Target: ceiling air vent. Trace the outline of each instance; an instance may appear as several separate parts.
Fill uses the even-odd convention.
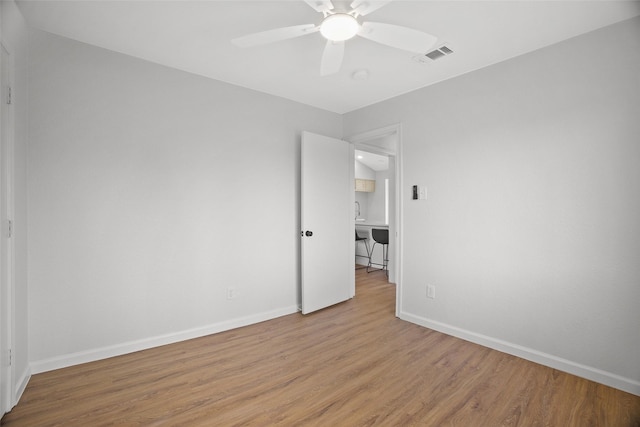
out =
[[[431,59],[432,60],[436,60],[453,53],[453,50],[448,47],[444,45],[432,51],[425,54],[425,56]]]

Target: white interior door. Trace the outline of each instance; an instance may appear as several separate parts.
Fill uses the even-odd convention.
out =
[[[353,145],[348,142],[303,131],[301,151],[301,232],[302,313],[306,314],[346,300],[354,296],[355,290],[354,255],[355,243],[354,232]]]
[[[9,151],[10,125],[9,111],[10,95],[9,55],[4,46],[0,46],[1,53],[0,62],[0,153],[0,416],[11,409],[12,403],[11,340],[11,329],[13,314],[13,309],[10,280],[11,276],[10,264],[11,256],[11,247],[9,239],[11,235],[10,214],[10,208],[9,204],[10,196],[11,156]]]

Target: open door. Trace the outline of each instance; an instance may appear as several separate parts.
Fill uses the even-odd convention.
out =
[[[13,406],[12,343],[11,333],[13,316],[11,273],[11,253],[12,247],[10,241],[12,232],[10,197],[11,199],[11,171],[12,159],[9,146],[10,136],[10,112],[11,100],[10,95],[9,54],[3,45],[0,45],[0,97],[1,101],[0,112],[0,417],[10,410]]]
[[[355,288],[354,255],[355,238],[354,233],[353,145],[345,141],[303,131],[301,151],[301,233],[302,313],[306,314],[346,300],[354,296]]]

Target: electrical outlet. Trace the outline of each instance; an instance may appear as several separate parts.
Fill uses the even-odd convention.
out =
[[[435,286],[431,285],[427,285],[427,298],[434,299],[435,299]]]
[[[237,294],[237,292],[236,288],[232,287],[228,287],[227,290],[227,298],[228,300],[232,300],[236,298]]]

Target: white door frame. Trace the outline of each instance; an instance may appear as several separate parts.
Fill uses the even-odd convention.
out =
[[[395,266],[396,302],[396,318],[401,311],[402,291],[402,274],[403,270],[402,257],[402,210],[403,194],[402,190],[403,186],[402,179],[402,127],[401,122],[393,125],[388,126],[353,135],[345,139],[354,144],[355,149],[385,155],[394,156],[395,162],[395,174],[394,178],[395,186],[395,236],[390,236],[391,238],[395,237],[395,250],[393,262]],[[369,144],[368,142],[386,137],[392,135],[396,135],[396,145],[395,150],[391,150],[381,147]]]
[[[4,269],[0,269],[0,353],[2,382],[4,386],[0,391],[0,416],[9,411],[15,404],[13,381],[14,377],[14,357],[11,353],[13,348],[14,326],[14,272],[13,265],[14,245],[12,236],[13,232],[13,227],[9,225],[13,220],[13,167],[14,161],[13,138],[13,111],[10,104],[11,100],[8,90],[12,85],[13,62],[9,49],[3,41],[0,45],[1,52],[0,59],[0,108],[1,112],[0,123],[0,184],[4,188],[0,188],[0,205],[2,222],[0,226],[1,239],[6,239],[6,246],[0,255]]]

